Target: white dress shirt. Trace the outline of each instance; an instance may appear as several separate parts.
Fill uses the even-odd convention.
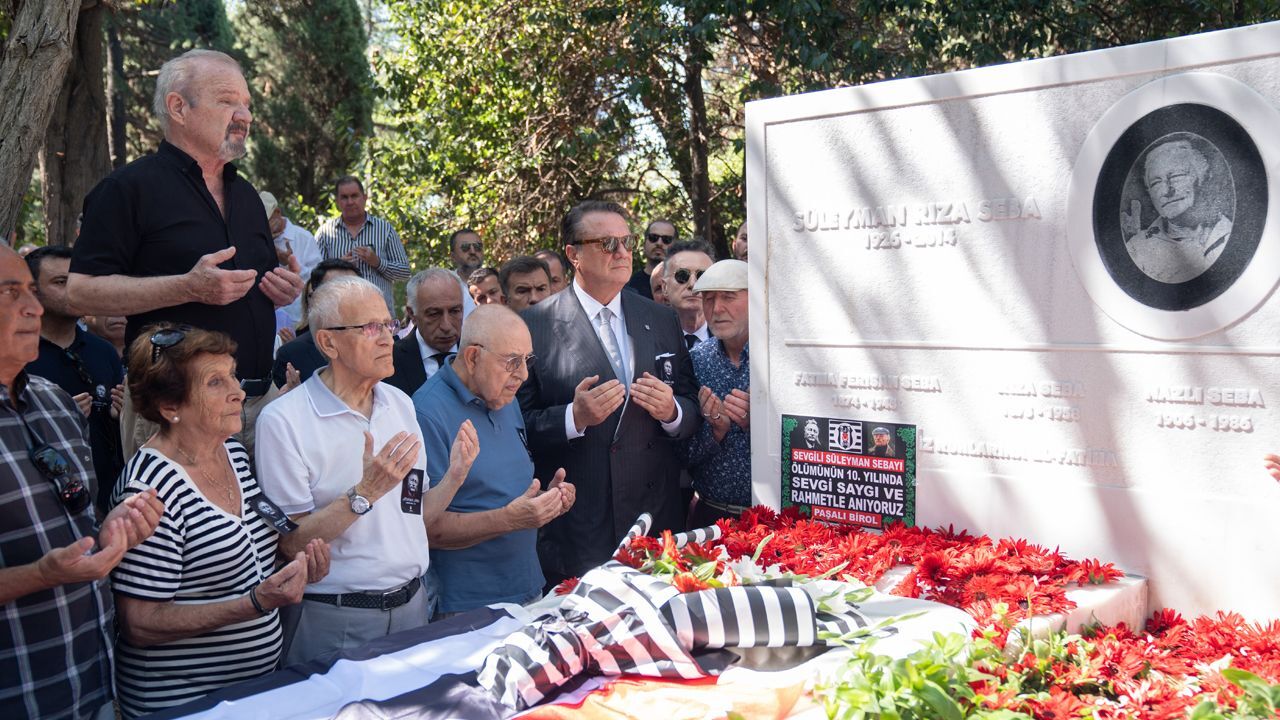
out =
[[[597,317],[602,309],[607,307],[614,316],[610,322],[627,370],[627,379],[619,378],[625,385],[630,385],[635,365],[632,342],[627,330],[621,300],[621,292],[617,293],[606,306],[590,296],[575,280],[570,286],[581,304],[594,330],[599,333],[599,326]],[[584,436],[586,429],[578,430],[573,418],[573,405],[571,401],[566,408],[565,426],[567,439],[571,440]],[[682,417],[682,408],[676,403],[677,416],[669,423],[661,423],[663,430],[673,436],[677,433]],[[630,394],[624,403],[629,402]]]
[[[423,364],[426,379],[430,379],[441,367],[437,362],[433,356],[440,352],[426,344],[420,333],[415,333]],[[458,351],[457,343],[446,353],[455,355]]]

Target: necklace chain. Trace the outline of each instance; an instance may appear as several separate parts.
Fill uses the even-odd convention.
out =
[[[175,444],[176,449],[184,458],[189,465],[196,468],[205,479],[212,487],[222,489],[229,507],[233,507],[235,503],[231,485],[221,481],[215,481],[211,474],[205,469],[204,464],[198,462],[196,458],[180,446]],[[221,476],[225,479],[225,471]]]

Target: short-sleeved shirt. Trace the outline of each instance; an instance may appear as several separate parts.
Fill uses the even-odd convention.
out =
[[[120,358],[110,343],[88,332],[77,325],[72,343],[65,349],[42,337],[39,343],[39,356],[25,367],[28,373],[49,379],[72,396],[88,392],[93,400],[88,420],[89,436],[97,485],[94,491],[98,507],[105,511],[116,479],[123,467],[119,435],[119,422],[111,417],[111,389],[123,382],[123,368]]]
[[[297,388],[268,404],[257,420],[255,452],[259,483],[267,496],[289,515],[316,511],[345,496],[362,479],[365,432],[371,433],[375,454],[399,431],[418,435],[412,403],[403,392],[382,382],[375,385],[369,418],[351,409],[326,386],[319,372]],[[308,586],[308,592],[322,594],[381,591],[397,588],[424,574],[430,563],[427,535],[422,515],[402,510],[403,484],[375,501],[370,511],[359,517],[330,544],[331,558],[330,572],[323,580]],[[425,474],[427,456],[421,449],[413,468]]]
[[[225,218],[206,186],[198,162],[166,140],[157,151],[109,174],[85,197],[82,231],[75,245],[70,272],[96,276],[119,275],[142,277],[183,275],[192,269],[202,256],[235,246],[236,255],[219,267],[226,269],[252,269],[261,276],[279,265],[263,204],[254,187],[229,163],[223,167]],[[274,305],[256,284],[245,296],[223,306],[193,302],[128,316],[125,341],[130,344],[147,325],[165,320],[225,333],[237,342],[237,374],[242,378],[266,378],[270,373],[275,334]]]
[[[413,401],[428,457],[427,475],[433,487],[441,481],[449,466],[449,452],[459,427],[468,418],[475,428],[481,450],[447,510],[465,514],[501,508],[527,491],[533,477],[534,467],[526,445],[522,413],[516,400],[497,410],[491,410],[462,383],[451,364],[447,364],[414,393]],[[545,583],[537,555],[537,529],[513,531],[463,549],[432,550],[432,562],[441,587],[440,612],[460,612],[499,602],[526,602],[540,593]]]
[[[210,502],[180,464],[151,448],[142,448],[130,459],[114,497],[115,502],[153,486],[166,510],[153,536],[127,552],[111,575],[114,593],[145,601],[196,605],[239,599],[274,572],[278,536],[272,526],[250,508],[249,501],[261,493],[253,476],[246,449],[236,440],[226,441],[226,452],[240,487],[241,507],[237,517]],[[144,647],[133,646],[121,636],[117,649],[117,679],[121,708],[126,717],[133,717],[194,700],[226,685],[270,673],[276,667],[283,647],[279,613],[274,609],[266,615],[228,625],[194,636]]]
[[[114,610],[106,581],[69,583],[26,595],[0,607],[0,718],[90,718],[112,698],[111,672]],[[42,476],[28,458],[29,437],[23,426],[24,419],[42,441],[55,447],[70,462],[73,474],[92,488],[92,463],[80,413],[68,395],[48,380],[19,373],[12,389],[0,384],[0,568],[12,568],[36,562],[49,551],[71,545],[83,537],[95,536],[93,505],[73,515],[64,508],[51,481]]]

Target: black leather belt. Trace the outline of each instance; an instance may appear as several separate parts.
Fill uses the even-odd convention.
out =
[[[264,395],[269,389],[272,382],[271,378],[264,378],[260,379],[240,379],[240,388],[245,392],[247,397],[254,398]]]
[[[409,602],[421,586],[421,578],[415,578],[400,588],[382,593],[370,592],[357,592],[341,594],[304,594],[304,599],[342,607],[377,609],[385,611],[399,607]]]

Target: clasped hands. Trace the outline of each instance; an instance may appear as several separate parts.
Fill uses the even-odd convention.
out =
[[[700,412],[712,428],[713,438],[720,443],[728,433],[731,423],[736,424],[744,430],[749,430],[750,420],[750,393],[735,388],[721,400],[708,386],[702,386],[699,393]]]

